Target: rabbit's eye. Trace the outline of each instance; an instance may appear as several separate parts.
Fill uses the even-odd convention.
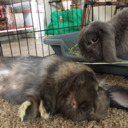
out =
[[[88,40],[87,45],[91,45],[91,41],[90,43]]]
[[[87,108],[87,102],[85,100],[80,106],[80,107],[82,110],[86,110]]]
[[[95,37],[93,38],[89,41],[87,43],[88,47],[90,45],[95,45],[93,44],[97,43],[98,39],[98,37]]]
[[[93,40],[91,41],[96,42],[98,39],[98,37],[95,37],[91,39]]]

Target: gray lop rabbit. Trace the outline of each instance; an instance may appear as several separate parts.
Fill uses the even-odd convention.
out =
[[[79,47],[82,54],[85,57],[86,61],[91,61],[89,62],[96,61],[100,61],[113,62],[117,62],[123,60],[128,60],[128,9],[123,9],[120,13],[114,16],[110,21],[106,22],[96,21],[85,27],[81,30],[79,37]]]

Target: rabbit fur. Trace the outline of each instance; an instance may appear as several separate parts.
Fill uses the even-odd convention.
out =
[[[49,119],[53,114],[59,113],[66,118],[77,121],[88,120],[98,120],[103,119],[107,116],[108,110],[110,106],[110,103],[114,101],[116,104],[112,105],[115,107],[118,106],[122,106],[122,108],[127,108],[128,106],[120,101],[120,96],[112,92],[120,91],[120,85],[118,89],[110,89],[112,88],[107,89],[104,87],[100,87],[97,79],[93,70],[87,66],[80,63],[70,61],[64,58],[55,57],[54,55],[50,57],[43,58],[41,57],[0,57],[0,97],[12,102],[16,103],[21,105],[18,111],[18,115],[21,121],[32,120],[38,117],[45,119]],[[122,89],[123,94],[128,94],[128,89]],[[128,98],[125,98],[124,102],[126,102]]]
[[[120,13],[114,16],[110,21],[106,22],[99,21],[95,21],[89,25],[85,27],[80,31],[79,40],[79,47],[82,55],[85,57],[86,61],[91,61],[89,62],[97,61],[116,62],[124,60],[128,60],[128,14],[128,9],[123,9],[123,11],[120,11]]]

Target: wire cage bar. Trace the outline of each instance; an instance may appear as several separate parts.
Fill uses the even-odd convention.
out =
[[[0,0],[0,55],[3,56],[45,56],[54,55],[55,53],[51,46],[49,45],[44,44],[44,38],[57,35],[71,33],[76,31],[80,31],[80,28],[87,25],[96,20],[108,21],[109,20],[120,10],[128,6],[128,1],[117,0],[113,1],[99,0]]]

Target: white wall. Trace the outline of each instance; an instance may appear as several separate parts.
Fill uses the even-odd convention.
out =
[[[113,16],[115,8],[115,6],[98,6],[100,7],[95,7],[93,8],[94,12],[93,10],[94,13],[93,14],[95,22],[97,20],[103,21],[107,21],[110,20]],[[56,10],[53,6],[52,9],[51,11],[50,7],[50,6],[48,2],[49,2],[49,0],[45,0],[45,4],[44,2],[45,6],[46,16],[45,15],[47,22],[48,25],[51,21],[51,12],[52,10],[52,12]],[[81,5],[80,8],[83,9],[84,4],[84,0],[82,0],[80,1]],[[99,0],[99,2],[101,2],[108,1],[108,0]],[[91,14],[90,16],[90,21],[91,19]],[[113,0],[113,1],[117,1],[115,0]],[[111,0],[109,0],[110,2]]]
[[[115,8],[115,6],[101,6],[99,7],[95,7],[94,10],[94,20],[107,21],[109,21],[113,16]],[[103,0],[98,0],[103,2],[105,1]]]
[[[103,21],[109,21],[113,16],[115,8],[115,6],[98,6],[100,7],[95,7],[93,8],[94,12],[93,10],[94,21],[98,20]],[[111,0],[97,0],[100,2],[111,1]],[[84,1],[85,0],[82,0],[81,4],[82,2],[81,9],[83,9]],[[91,17],[90,15],[90,19],[91,21]],[[115,1],[117,0],[112,0],[114,1]]]
[[[49,0],[45,0],[44,4],[45,8],[45,29],[47,24],[48,27],[48,25],[51,21],[51,12],[55,11],[56,9],[54,7],[50,7]]]

